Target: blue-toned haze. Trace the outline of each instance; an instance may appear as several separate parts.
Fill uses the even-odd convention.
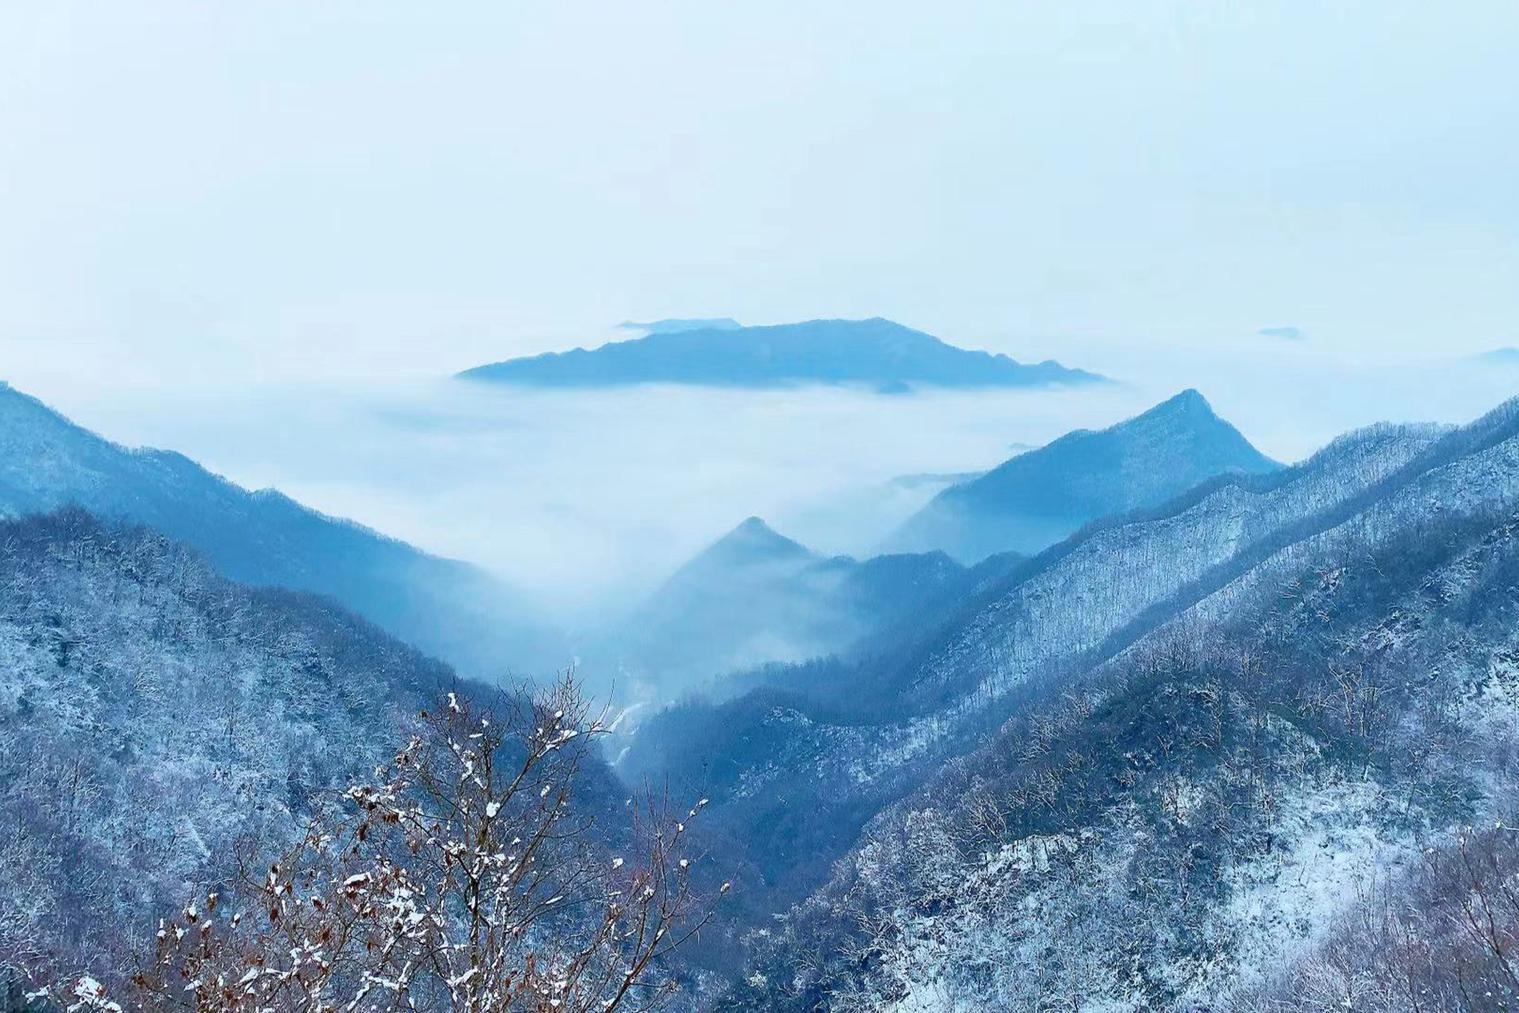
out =
[[[1169,4],[772,4],[760,9],[686,2],[455,5],[446,15],[400,2],[223,6],[147,0],[134,5],[9,4],[0,16],[0,376],[113,440],[173,448],[247,486],[275,485],[304,502],[574,598],[603,583],[650,584],[754,512],[821,551],[861,551],[937,491],[893,483],[903,473],[979,471],[1076,427],[1103,428],[1193,386],[1269,457],[1295,461],[1344,429],[1386,417],[1467,421],[1517,387],[1511,369],[1474,356],[1519,341],[1518,71],[1510,57],[1519,15],[1504,3],[1176,6]],[[1051,359],[1120,380],[1112,390],[875,398],[851,392],[604,392],[554,399],[461,392],[442,379],[471,366],[630,338],[616,321],[740,321],[750,325],[875,316],[1023,363]]]

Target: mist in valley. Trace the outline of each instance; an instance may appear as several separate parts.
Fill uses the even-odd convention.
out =
[[[384,380],[146,385],[103,391],[34,391],[80,423],[122,444],[173,448],[248,488],[273,487],[323,512],[350,518],[435,553],[477,563],[529,591],[554,620],[583,631],[625,611],[697,552],[751,515],[823,554],[873,555],[891,530],[950,482],[1078,428],[1101,428],[1129,417],[1188,386],[1198,389],[1263,452],[1287,464],[1300,459],[1347,430],[1379,421],[1465,422],[1519,390],[1519,368],[1466,356],[1363,362],[1302,341],[1293,344],[1245,335],[1157,360],[1154,350],[1072,341],[1061,360],[1114,377],[1113,384],[1039,390],[946,391],[926,388],[899,395],[828,386],[751,390],[657,386],[585,391],[557,391],[476,384],[436,375]]]

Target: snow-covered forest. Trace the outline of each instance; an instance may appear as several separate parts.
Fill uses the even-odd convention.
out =
[[[831,622],[827,652],[711,673],[700,689],[630,714],[593,699],[573,675],[493,686],[464,677],[322,595],[229,580],[197,546],[165,536],[133,517],[130,477],[113,486],[115,508],[25,508],[23,486],[0,530],[0,702],[5,838],[0,870],[0,944],[16,1009],[481,1009],[553,1008],[958,1009],[1500,1009],[1514,993],[1519,820],[1513,801],[1519,742],[1519,401],[1463,427],[1383,425],[1347,434],[1300,464],[1253,473],[1225,470],[1183,493],[1096,521],[1030,557],[1011,551],[966,569],[942,555],[826,560],[753,520],[686,567],[651,600],[632,645],[646,652],[701,632],[741,653],[797,642]],[[1150,437],[1126,453],[1164,457],[1169,441]],[[1191,406],[1164,424],[1192,426]]]

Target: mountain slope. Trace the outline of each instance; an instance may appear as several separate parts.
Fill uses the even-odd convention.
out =
[[[1016,456],[986,474],[944,490],[904,524],[888,544],[897,551],[943,550],[964,561],[974,561],[999,551],[1038,552],[1098,518],[1158,504],[1213,476],[1231,473],[1258,474],[1275,470],[1279,466],[1258,452],[1234,427],[1218,417],[1198,391],[1187,390],[1134,418],[1101,431],[1076,431],[1038,449]]]
[[[452,671],[322,597],[276,588],[252,588],[225,579],[193,550],[144,528],[103,523],[77,508],[0,522],[0,815],[0,966],[22,966],[44,973],[88,969],[103,980],[117,978],[152,946],[156,920],[209,890],[235,894],[258,861],[287,847],[356,780],[366,779],[415,733],[419,710],[438,706],[446,693],[507,710],[524,706],[516,688],[500,690],[456,678]],[[571,806],[596,828],[596,841],[625,839],[624,795],[596,756],[580,764]]]
[[[321,599],[294,591],[244,588],[217,575],[193,552],[145,529],[111,527],[74,509],[0,522],[0,809],[7,819],[0,876],[0,959],[74,957],[95,967],[127,959],[118,942],[125,926],[146,943],[152,919],[223,875],[240,846],[289,841],[316,795],[363,771],[394,746],[407,720],[456,681],[450,670]]]
[[[1299,532],[1413,468],[1430,468],[1442,432],[1428,427],[1378,427],[1343,438],[1300,465],[1267,475],[1219,477],[1159,508],[1097,524],[1037,557],[979,581],[948,620],[929,624],[916,643],[882,656],[809,674],[805,681],[781,679],[724,704],[689,703],[645,727],[626,760],[628,769],[663,777],[713,798],[711,817],[744,844],[760,876],[746,885],[746,896],[768,895],[770,904],[797,897],[816,885],[817,865],[845,852],[871,818],[986,741],[1034,687],[1057,685],[1186,607],[1213,574],[1234,560],[1256,560],[1256,547],[1272,544],[1283,532]],[[817,860],[798,864],[798,853]]]
[[[880,318],[865,320],[820,320],[764,327],[661,328],[642,338],[607,344],[593,350],[579,349],[482,365],[459,374],[468,379],[548,387],[599,387],[651,383],[672,383],[720,386],[767,387],[809,383],[874,385],[894,392],[915,384],[946,387],[1024,387],[1095,382],[1102,378],[1051,361],[1024,365],[1005,356],[956,348],[932,336]]]
[[[1020,682],[1010,718],[987,743],[934,774],[923,788],[878,814],[825,889],[799,909],[782,941],[765,945],[739,1006],[806,1009],[822,997],[835,1009],[1021,1008],[1078,1001],[1112,1009],[1315,1009],[1354,1008],[1488,1010],[1514,986],[1481,933],[1451,939],[1416,912],[1462,904],[1492,913],[1480,891],[1510,891],[1519,856],[1466,828],[1515,825],[1519,636],[1519,405],[1517,401],[1436,442],[1351,497],[1324,504],[1191,584],[1159,620],[1058,678]],[[777,973],[802,954],[833,954],[789,979]]]
[[[473,566],[435,557],[353,523],[319,514],[272,490],[250,492],[208,472],[180,454],[155,450],[128,450],[76,426],[35,399],[0,384],[0,516],[16,516],[77,504],[100,516],[138,522],[197,548],[222,572],[236,580],[326,594],[393,633],[476,674],[496,677],[514,666],[528,669],[564,663],[555,638],[543,631],[513,590]]]

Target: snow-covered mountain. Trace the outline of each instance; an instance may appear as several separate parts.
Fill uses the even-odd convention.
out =
[[[121,950],[121,939],[150,942],[153,921],[201,889],[234,873],[228,862],[244,847],[291,840],[314,798],[368,768],[397,742],[407,719],[456,682],[451,671],[320,598],[289,590],[248,588],[220,577],[194,551],[150,531],[105,524],[76,508],[0,522],[0,810],[7,814],[0,874],[0,948],[6,960],[79,957],[75,966],[108,966],[135,956]]]
[[[526,606],[524,596],[474,566],[433,556],[351,522],[318,513],[273,490],[249,491],[209,472],[182,455],[160,450],[123,448],[81,428],[34,399],[0,383],[0,516],[18,516],[78,504],[99,516],[138,522],[199,549],[223,574],[246,583],[286,587],[328,595],[400,637],[459,666],[463,670],[486,677],[563,665],[570,654]]]
[[[242,881],[240,864],[289,846],[319,809],[336,805],[344,788],[406,743],[421,709],[439,706],[449,691],[490,705],[500,691],[467,680],[321,596],[278,588],[254,588],[228,580],[194,550],[145,528],[102,522],[77,507],[0,522],[0,814],[0,965],[113,975],[138,964],[159,918],[209,890],[232,893]],[[586,763],[577,782],[576,811],[621,814],[622,796],[601,764]],[[617,834],[620,822],[602,819],[600,833]]]
[[[1100,431],[1074,431],[1041,448],[1015,456],[989,472],[945,489],[911,518],[887,542],[896,551],[943,550],[962,561],[973,562],[1000,551],[1036,553],[1099,518],[1157,505],[1209,478],[1228,473],[1262,474],[1279,466],[1256,450],[1232,425],[1217,416],[1200,393],[1189,389],[1136,417]]]
[[[1033,681],[994,661],[998,683],[1013,674],[1015,702],[994,732],[874,818],[825,886],[796,910],[785,930],[765,937],[739,1003],[774,1008],[894,1009],[1053,1008],[1072,1003],[1110,1009],[1506,1009],[1516,994],[1508,953],[1519,927],[1515,749],[1519,746],[1519,514],[1519,403],[1511,404],[1386,471],[1387,457],[1369,474],[1386,472],[1354,496],[1335,498],[1189,582],[1154,621],[1134,622],[1081,664]],[[801,952],[831,955],[789,974]],[[1371,438],[1407,442],[1385,429]]]
[[[617,767],[628,781],[663,784],[673,797],[708,799],[700,833],[712,856],[700,875],[736,882],[729,904],[688,953],[691,1008],[908,1011],[1091,1008],[1115,1010],[1497,1010],[1515,999],[1512,957],[1519,940],[1519,536],[1519,399],[1464,427],[1381,425],[1345,435],[1297,466],[1215,469],[1181,493],[1100,518],[1030,558],[996,557],[968,570],[941,554],[826,559],[751,517],[679,570],[628,624],[644,663],[705,671],[770,660],[729,678],[720,699],[688,698],[641,723]],[[452,673],[319,596],[232,583],[176,541],[70,509],[0,522],[0,803],[12,825],[0,855],[0,944],[10,959],[34,950],[117,962],[119,928],[225,873],[209,857],[289,834],[321,788],[372,762],[416,707],[451,683]],[[185,482],[146,481],[133,465],[180,474],[162,455],[134,453],[67,431],[14,441],[38,467],[0,469],[0,492],[14,501],[66,486],[167,516],[212,477],[185,464]],[[1155,410],[1173,435],[1207,404],[1186,395]]]
[[[646,730],[657,761],[645,766],[636,749],[628,762],[634,770],[655,769],[713,797],[716,814],[746,846],[756,872],[748,887],[775,905],[807,894],[833,856],[848,853],[861,831],[946,771],[959,770],[1036,693],[1059,687],[1201,603],[1244,574],[1255,573],[1279,548],[1306,540],[1446,462],[1487,426],[1508,424],[1489,421],[1451,435],[1430,427],[1378,427],[1346,436],[1300,465],[1262,476],[1230,475],[1213,480],[1158,508],[1097,524],[974,591],[954,618],[925,634],[912,650],[780,680],[722,705],[685,704]],[[813,857],[799,866],[796,853]]]

